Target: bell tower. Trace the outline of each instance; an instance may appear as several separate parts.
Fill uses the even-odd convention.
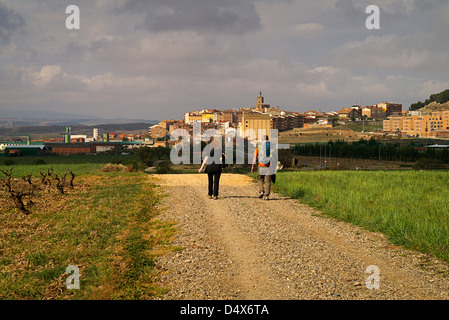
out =
[[[259,105],[260,105],[264,103],[264,99],[262,95],[262,93],[260,90],[259,95],[257,98],[257,102],[256,106]]]
[[[264,112],[264,109],[270,107],[270,105],[264,103],[264,96],[263,98],[262,93],[260,90],[259,95],[257,98],[257,101],[255,107],[256,110]]]

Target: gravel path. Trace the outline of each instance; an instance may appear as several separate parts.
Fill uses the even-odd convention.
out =
[[[319,212],[295,200],[273,193],[269,201],[258,199],[257,186],[249,177],[242,175],[222,174],[219,200],[207,199],[207,176],[203,174],[181,175],[152,175],[162,192],[167,194],[162,203],[166,209],[160,218],[166,221],[176,221],[178,233],[172,244],[182,247],[182,251],[173,252],[159,258],[157,265],[161,273],[161,284],[171,288],[165,299],[183,299],[196,300],[215,299],[268,300],[285,299],[449,299],[449,269],[447,264],[427,255],[393,246],[380,234],[368,232],[360,228],[322,216]],[[365,282],[369,276],[365,271],[369,265],[378,266],[380,273],[379,289],[368,289]]]

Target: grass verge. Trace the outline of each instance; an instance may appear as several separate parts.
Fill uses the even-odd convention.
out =
[[[447,204],[449,200],[449,173],[428,171],[388,172],[379,171],[373,172],[335,171],[323,172],[278,172],[274,190],[283,194],[297,199],[318,209],[326,215],[361,226],[371,231],[384,233],[394,244],[428,253],[449,262],[449,208]]]

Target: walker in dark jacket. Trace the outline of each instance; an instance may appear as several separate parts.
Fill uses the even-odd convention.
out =
[[[206,166],[205,173],[209,174],[208,175],[208,197],[211,198],[218,199],[219,189],[219,183],[222,171],[222,164],[221,164],[213,162]],[[201,173],[202,170],[204,166],[207,162],[210,156],[206,156],[201,167],[198,172]],[[212,148],[211,157],[214,157],[214,151]]]

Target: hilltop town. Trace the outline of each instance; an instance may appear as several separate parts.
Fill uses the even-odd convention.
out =
[[[331,128],[351,122],[363,122],[367,121],[376,122],[382,127],[381,121],[390,117],[403,115],[402,104],[383,102],[375,105],[367,106],[355,106],[342,108],[337,111],[323,112],[320,110],[312,110],[302,113],[295,111],[282,110],[279,106],[273,107],[264,101],[266,100],[260,91],[254,107],[231,109],[204,109],[185,113],[183,120],[164,120],[150,127],[149,131],[151,138],[157,140],[155,145],[167,146],[171,143],[167,139],[175,129],[185,129],[192,135],[194,122],[200,122],[202,130],[215,129],[225,134],[228,129],[232,128],[242,137],[255,140],[255,136],[245,136],[245,132],[257,132],[262,129],[269,133],[270,129],[277,129],[279,133],[297,129],[326,128]]]
[[[294,145],[299,143],[324,142],[334,139],[352,141],[373,137],[393,139],[412,138],[449,138],[449,103],[430,102],[425,106],[416,110],[403,110],[402,104],[391,102],[382,102],[374,105],[364,106],[356,105],[340,108],[335,111],[323,112],[319,109],[302,112],[288,110],[268,104],[260,91],[255,100],[255,106],[223,109],[210,108],[186,112],[183,119],[175,119],[163,120],[142,130],[118,132],[93,127],[91,136],[83,129],[83,135],[73,131],[70,126],[65,127],[65,133],[56,138],[33,139],[29,136],[18,136],[7,141],[0,142],[0,155],[42,155],[46,153],[67,155],[76,154],[120,153],[146,146],[168,148],[175,144],[171,139],[171,135],[175,129],[184,129],[192,136],[194,123],[201,123],[201,133],[210,129],[216,130],[225,135],[231,130],[244,139],[255,141],[258,130],[264,130],[270,136],[270,129],[278,129],[280,142]]]

